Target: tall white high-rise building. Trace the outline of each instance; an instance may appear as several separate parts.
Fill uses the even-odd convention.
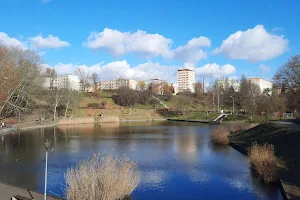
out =
[[[44,82],[43,86],[47,88],[54,88],[63,89],[68,89],[72,90],[79,91],[80,87],[80,85],[78,76],[74,75],[58,75],[53,78],[51,77],[46,77]]]
[[[178,69],[177,74],[178,92],[180,92],[189,91],[194,92],[195,78],[195,71],[190,69]]]

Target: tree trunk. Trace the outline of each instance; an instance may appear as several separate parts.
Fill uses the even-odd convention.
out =
[[[53,117],[53,121],[55,121],[56,115],[57,106],[54,107]]]
[[[65,110],[64,117],[67,117],[67,113],[69,105],[70,99],[69,101],[69,97],[68,99]]]

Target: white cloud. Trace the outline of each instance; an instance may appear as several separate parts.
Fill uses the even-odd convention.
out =
[[[229,64],[228,64],[221,66],[215,63],[211,63],[213,64],[207,64],[199,68],[196,68],[195,73],[196,71],[196,76],[208,76],[212,75],[214,77],[227,76],[235,73],[236,72],[236,68],[233,65]]]
[[[264,74],[270,71],[271,69],[271,68],[265,65],[261,64],[259,67],[261,73]]]
[[[58,74],[75,74],[76,69],[79,68],[90,74],[94,72],[98,73],[101,80],[113,80],[117,78],[126,78],[138,80],[148,80],[156,78],[164,80],[170,82],[176,82],[177,70],[183,67],[175,66],[170,66],[162,65],[157,62],[153,62],[149,61],[136,66],[132,66],[125,60],[120,61],[116,61],[105,64],[103,62],[90,66],[70,63],[68,64],[59,63],[53,66],[50,66],[46,64],[43,66],[48,67],[53,67]],[[195,69],[197,77],[209,76],[211,72],[213,77],[226,76],[234,74],[236,70],[234,66],[229,64],[221,66],[217,64],[213,63],[214,64],[207,64],[199,68],[195,68],[194,65],[188,65],[184,66]]]
[[[195,64],[193,63],[186,62],[188,63],[184,63],[184,67],[182,68],[188,69],[195,70]]]
[[[12,46],[19,47],[23,49],[27,49],[27,47],[26,43],[23,42],[15,38],[9,37],[6,33],[2,32],[0,32],[0,44],[3,45],[8,46]]]
[[[171,46],[173,43],[172,39],[167,38],[162,35],[158,34],[150,34],[144,31],[140,30],[133,33],[129,32],[119,32],[121,31],[105,28],[102,32],[98,33],[94,32],[89,36],[86,43],[84,43],[84,46],[96,50],[102,50],[107,52],[115,56],[121,56],[129,53],[133,53],[142,56],[150,58],[150,57],[161,56],[165,58],[181,60],[185,62],[198,62],[199,60],[207,57],[207,54],[199,47],[210,47],[211,43],[209,39],[202,36],[198,38],[194,38],[189,41],[186,45],[177,47],[176,49],[171,49]]]
[[[169,47],[172,43],[172,40],[164,37],[164,36],[157,34],[148,34],[144,31],[139,30],[135,33],[127,32],[119,32],[121,31],[105,28],[102,32],[98,33],[94,32],[88,37],[88,41],[84,45],[89,48],[100,50],[104,50],[110,53],[115,56],[120,56],[125,54],[130,53],[144,54],[148,56],[156,56],[160,55],[164,56],[168,56],[169,51]]]
[[[42,35],[38,35],[38,36],[30,38],[29,39],[31,42],[31,46],[34,48],[58,48],[67,47],[71,45],[68,42],[60,40],[59,38],[52,35],[48,35],[48,36],[44,38]]]
[[[128,78],[138,80],[149,80],[153,78],[157,78],[162,79],[168,81],[174,81],[176,78],[176,70],[179,68],[176,66],[165,66],[149,61],[145,63],[132,67],[130,65],[126,60],[121,61],[116,61],[103,65],[103,62],[91,66],[75,64],[70,63],[68,64],[59,63],[53,66],[45,64],[42,66],[47,67],[53,67],[58,74],[75,74],[75,69],[80,68],[90,74],[94,72],[99,73],[101,80],[109,80],[119,78],[117,77]]]
[[[177,47],[177,48],[171,51],[171,58],[175,59],[182,60],[185,62],[197,62],[202,59],[207,58],[207,54],[201,49],[199,48],[203,46],[210,47],[211,44],[209,39],[205,37],[201,36],[202,37],[190,39],[186,45]]]
[[[219,48],[215,49],[214,53],[219,54],[223,54],[229,58],[234,59],[239,59],[248,60],[252,62],[259,61],[268,60],[278,56],[284,53],[288,46],[288,40],[283,38],[285,36],[280,36],[269,33],[266,31],[263,25],[256,25],[253,29],[249,29],[245,31],[237,31],[236,33],[232,34],[226,39],[222,43],[222,44]]]

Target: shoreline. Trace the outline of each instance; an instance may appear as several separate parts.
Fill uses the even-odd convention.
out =
[[[276,182],[276,183],[279,187],[280,191],[281,194],[283,199],[286,200],[288,200],[287,196],[286,192],[287,193],[284,189],[282,182],[280,178],[279,176]],[[248,156],[248,153],[242,149],[240,148],[235,144],[231,142],[228,145],[237,151],[245,156]]]
[[[20,128],[15,125],[11,128],[7,128],[0,130],[0,136],[2,136],[13,133],[17,131],[24,130],[28,130],[41,128],[45,128],[50,127],[57,126],[59,125],[58,122],[56,123],[46,124],[30,126]],[[146,119],[128,120],[121,120],[117,123],[122,122],[120,123],[131,122],[143,122],[160,121],[167,121],[167,119],[163,119],[163,118],[161,119]],[[91,123],[87,123],[90,124],[96,124],[111,123],[109,122],[95,122]],[[72,125],[78,125],[76,124],[69,124]]]

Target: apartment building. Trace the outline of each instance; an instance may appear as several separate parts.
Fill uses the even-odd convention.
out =
[[[58,75],[54,77],[45,77],[45,80],[43,85],[45,88],[49,88],[68,89],[78,91],[80,90],[80,85],[78,76],[74,75],[69,75],[65,74],[67,75]]]
[[[248,81],[255,84],[259,86],[261,92],[262,92],[266,89],[268,89],[272,90],[273,85],[272,82],[266,80],[261,78],[247,78]]]
[[[194,92],[195,76],[195,72],[194,70],[186,69],[178,69],[177,74],[178,92],[180,92],[189,91]]]
[[[137,88],[137,81],[130,79],[118,79],[116,80],[109,80],[101,81],[100,84],[100,88],[104,90],[115,90],[120,88],[121,87],[128,87],[128,88],[136,90]]]
[[[238,92],[240,89],[240,81],[238,80],[230,80],[226,79],[228,80],[224,79],[226,80],[218,80],[217,83],[219,86],[225,89],[227,88],[231,88],[232,87],[235,92]]]
[[[151,89],[153,94],[163,95],[163,85],[167,83],[163,80],[159,79],[151,79]]]

